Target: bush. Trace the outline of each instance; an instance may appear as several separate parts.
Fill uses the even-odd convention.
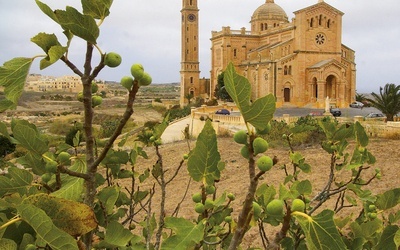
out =
[[[0,157],[3,157],[10,153],[14,152],[16,147],[15,144],[11,143],[11,141],[6,137],[2,135],[0,135]]]

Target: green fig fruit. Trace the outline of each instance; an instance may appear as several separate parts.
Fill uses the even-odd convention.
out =
[[[255,218],[259,218],[259,216],[260,216],[262,212],[262,208],[261,207],[258,203],[253,201],[253,210],[254,216]]]
[[[144,69],[142,65],[143,64],[136,63],[131,66],[131,73],[133,77],[137,80],[139,80],[143,77],[144,73]]]
[[[207,186],[205,189],[207,194],[214,194],[216,190],[215,186],[213,185],[209,185],[211,186]]]
[[[273,161],[271,157],[267,156],[261,156],[256,162],[257,167],[262,171],[266,172],[270,170],[271,169],[273,165]]]
[[[83,102],[84,98],[83,92],[79,92],[77,95],[77,99],[79,102]]]
[[[134,79],[130,76],[126,76],[122,77],[122,78],[120,82],[120,84],[124,87],[129,91],[131,90],[134,82]]]
[[[282,200],[278,199],[275,199],[268,203],[268,204],[266,208],[266,212],[271,215],[276,216],[282,215],[283,214],[284,202]]]
[[[99,106],[102,102],[103,100],[101,96],[92,96],[92,107],[94,107]]]
[[[269,146],[267,141],[260,137],[258,137],[254,139],[253,143],[254,155],[256,155],[260,153],[264,153],[268,148],[268,146]]]
[[[51,179],[51,174],[50,173],[46,173],[42,175],[41,178],[42,182],[44,183],[48,183]]]
[[[195,211],[200,214],[204,212],[205,210],[205,208],[203,204],[201,203],[196,203],[195,207]]]
[[[231,193],[227,193],[229,194],[227,195],[228,199],[232,201],[235,200],[235,195]]]
[[[233,138],[236,143],[241,144],[246,144],[247,142],[247,132],[244,130],[240,130],[235,133]]]
[[[70,161],[71,155],[69,153],[65,152],[61,152],[57,157],[57,161],[62,165],[68,165],[72,162]]]
[[[261,135],[265,135],[269,133],[271,131],[271,127],[272,128],[270,123],[268,123],[265,129],[261,130],[256,129],[257,134]]]
[[[107,53],[104,60],[104,64],[107,66],[112,68],[117,67],[121,64],[122,60],[121,56],[118,54],[114,52],[109,52],[111,53]]]
[[[304,212],[305,208],[305,204],[303,200],[299,199],[295,199],[292,201],[291,210],[292,212],[296,211],[300,212]]]
[[[47,172],[51,173],[55,173],[57,172],[58,164],[56,161],[52,160],[50,160],[46,161],[46,163],[45,168]]]
[[[91,91],[92,93],[96,93],[98,91],[98,87],[97,83],[93,82],[91,84]]]
[[[206,199],[205,202],[205,203],[204,205],[205,209],[210,209],[214,207],[214,201],[210,199]]]
[[[200,193],[195,193],[192,197],[193,202],[198,203],[202,201],[202,194]]]
[[[232,221],[232,217],[230,216],[226,216],[224,219],[225,222],[227,223],[231,223]]]
[[[139,81],[139,85],[142,86],[147,86],[151,84],[152,82],[152,78],[146,71],[143,75],[143,76]]]
[[[249,159],[249,150],[247,145],[244,145],[241,149],[240,154],[241,152],[241,154],[245,159]]]

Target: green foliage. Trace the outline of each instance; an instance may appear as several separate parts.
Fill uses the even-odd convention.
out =
[[[224,72],[222,72],[222,73],[218,75],[217,84],[215,88],[214,95],[216,98],[225,101],[232,102],[232,99],[228,93],[225,87],[224,80]]]
[[[0,135],[0,157],[3,157],[10,153],[14,152],[16,147],[15,144],[11,143],[11,141],[6,137],[2,135]]]
[[[168,112],[161,123],[148,123],[137,139],[142,145],[154,147],[156,158],[151,167],[143,169],[140,157],[148,160],[147,154],[139,144],[127,146],[129,134],[122,137],[117,145],[114,140],[123,132],[118,124],[126,125],[133,111],[132,105],[139,86],[134,84],[128,88],[130,98],[125,113],[108,120],[92,114],[91,97],[91,82],[105,66],[105,55],[96,44],[100,33],[99,25],[109,15],[112,0],[82,0],[83,13],[72,7],[61,10],[53,10],[45,4],[35,0],[40,9],[62,28],[67,39],[66,45],[62,45],[54,34],[39,33],[31,40],[46,52],[40,63],[42,70],[59,60],[63,61],[81,77],[84,87],[85,111],[85,123],[82,128],[66,126],[65,135],[70,129],[68,143],[58,143],[54,149],[50,147],[49,141],[35,125],[23,120],[14,119],[9,127],[0,122],[1,136],[21,148],[21,155],[6,164],[7,172],[0,176],[0,249],[28,249],[37,247],[41,249],[188,249],[239,249],[246,232],[252,227],[258,227],[263,249],[397,249],[400,244],[400,213],[396,209],[399,203],[400,192],[398,188],[377,195],[368,189],[371,182],[378,180],[381,173],[378,168],[372,176],[367,170],[377,161],[368,148],[369,138],[360,123],[341,124],[329,119],[316,120],[310,117],[301,118],[294,126],[272,120],[275,109],[275,97],[270,95],[251,101],[251,85],[246,78],[237,74],[231,63],[224,72],[223,80],[226,91],[242,113],[248,130],[235,135],[234,140],[241,144],[236,146],[248,163],[244,167],[248,173],[246,199],[240,201],[239,209],[233,213],[234,194],[219,191],[218,185],[224,173],[225,162],[219,153],[216,132],[208,118],[192,150],[188,142],[188,152],[180,152],[177,159],[180,163],[176,169],[166,166],[162,156],[161,137],[170,121],[190,114],[190,106]],[[199,189],[192,197],[197,218],[183,218],[178,216],[180,204],[171,215],[165,207],[168,197],[166,187],[182,170],[185,163],[191,180],[198,182]],[[0,82],[4,89],[5,98],[0,103],[0,111],[15,107],[22,92],[24,81],[34,58],[16,58],[5,63],[0,69]],[[80,72],[66,56],[74,36],[83,39],[87,44],[86,56],[91,55],[94,46],[100,51],[101,59],[93,73]],[[318,168],[313,168],[302,154],[294,150],[295,144],[317,138],[327,155],[327,161],[321,162]],[[289,149],[288,161],[279,167],[275,158],[268,156],[268,144],[284,142]],[[329,176],[325,176],[326,185],[316,188],[306,175],[324,167],[330,170]],[[94,144],[93,121],[98,121],[107,137],[114,134],[103,144]],[[265,171],[283,171],[285,176],[276,188],[265,176]],[[337,218],[337,212],[357,205],[360,211],[354,217]],[[85,148],[80,147],[81,133],[87,138]],[[264,229],[273,227],[278,233],[273,235]],[[396,92],[390,87],[380,95]],[[182,197],[186,197],[187,190],[181,190]],[[91,62],[91,57],[87,56],[84,62]],[[333,200],[334,207],[327,200]],[[15,162],[24,168],[16,167]],[[174,196],[181,194],[176,190]]]
[[[373,98],[369,98],[367,99],[371,104],[371,105],[379,110],[384,114],[386,115],[387,119],[387,121],[393,121],[395,115],[399,113],[400,111],[400,85],[391,84],[387,84],[382,88],[381,86],[379,94],[375,93],[376,92],[371,93],[371,94]]]
[[[182,108],[178,107],[177,108],[173,108],[167,111],[164,116],[169,116],[169,121],[172,121],[181,118],[185,117],[191,114],[191,106],[187,105],[186,106]]]

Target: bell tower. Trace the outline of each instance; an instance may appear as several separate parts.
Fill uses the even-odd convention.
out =
[[[180,81],[181,87],[180,102],[180,106],[183,107],[187,101],[186,95],[190,94],[194,97],[199,96],[200,92],[199,83],[200,79],[199,60],[199,29],[198,16],[199,12],[197,0],[182,0],[181,21],[181,60]]]

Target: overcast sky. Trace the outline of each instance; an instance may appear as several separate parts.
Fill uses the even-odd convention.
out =
[[[107,68],[100,73],[99,78],[103,80],[118,81],[125,75],[129,75],[129,69],[132,63],[140,62],[153,77],[153,82],[158,83],[179,82],[181,38],[180,13],[182,0],[114,0],[110,15],[102,26],[98,43],[104,52],[116,51],[122,55],[123,61],[120,67],[113,69]],[[357,77],[357,92],[362,93],[378,92],[380,86],[390,83],[400,84],[400,7],[399,0],[324,0],[329,4],[345,13],[343,20],[343,44],[356,51]],[[59,26],[41,12],[34,0],[14,0],[10,1],[0,0],[0,15],[2,20],[0,24],[0,65],[14,57],[31,57],[43,53],[41,49],[34,44],[30,42],[30,38],[41,32],[54,33],[58,36],[60,41],[65,45],[65,39]],[[236,30],[245,27],[250,30],[249,21],[255,9],[266,2],[264,0],[199,0],[200,18],[200,61],[201,77],[209,78],[210,62],[211,31],[220,31],[223,26],[229,26]],[[290,21],[294,16],[293,12],[314,4],[319,0],[274,0],[286,11]],[[60,62],[43,71],[38,70],[38,59],[31,69],[31,73],[60,76],[73,73]],[[71,49],[70,58],[80,69],[83,64],[83,58],[78,56],[85,50],[85,44],[75,37]],[[69,5],[81,10],[80,0],[41,0],[54,9],[65,9],[65,5]]]

